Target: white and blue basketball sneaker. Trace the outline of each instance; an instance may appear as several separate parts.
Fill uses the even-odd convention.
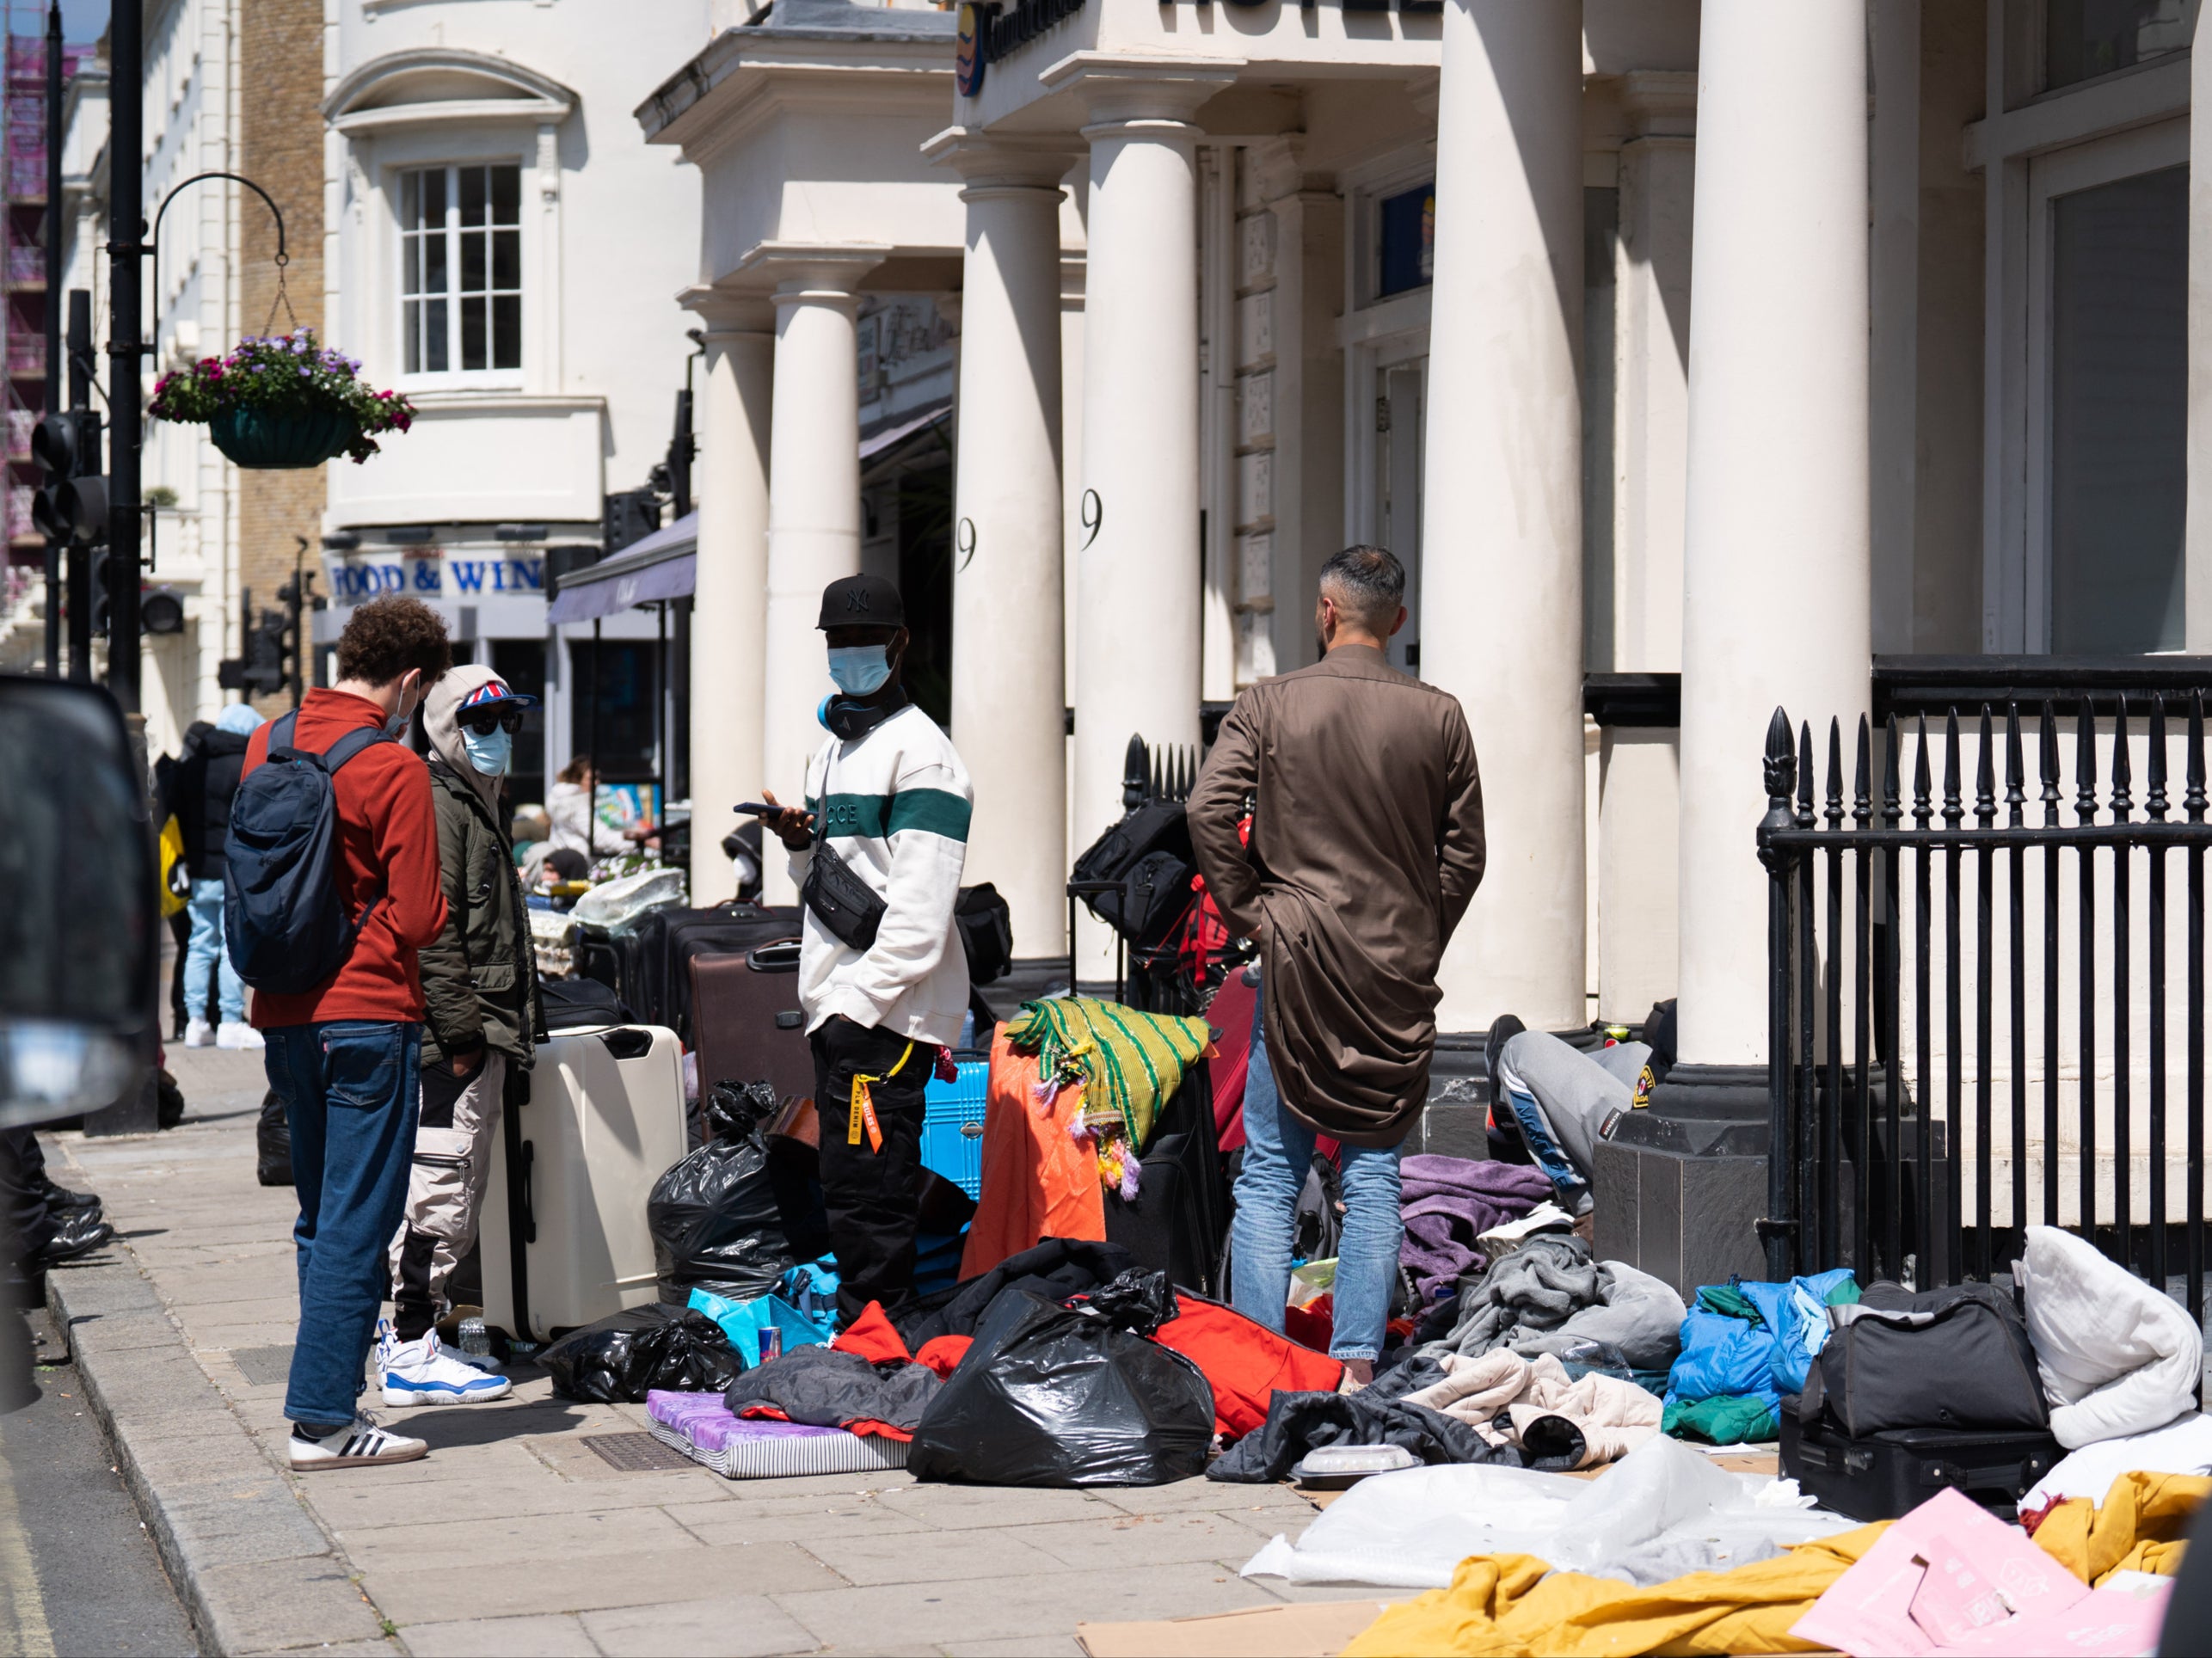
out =
[[[433,1329],[415,1342],[400,1342],[388,1320],[379,1320],[377,1361],[384,1402],[388,1407],[480,1403],[503,1398],[511,1392],[512,1384],[506,1376],[491,1374],[452,1357],[442,1348]]]

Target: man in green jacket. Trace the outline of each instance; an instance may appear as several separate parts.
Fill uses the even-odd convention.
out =
[[[528,1069],[545,1031],[526,911],[499,791],[529,697],[516,692],[488,666],[452,669],[423,703],[448,923],[419,958],[427,1016],[421,1066],[421,1110],[406,1215],[390,1249],[396,1315],[379,1342],[378,1363],[386,1405],[469,1403],[506,1396],[508,1380],[471,1365],[439,1342],[434,1329],[452,1273],[474,1244],[510,1072]]]

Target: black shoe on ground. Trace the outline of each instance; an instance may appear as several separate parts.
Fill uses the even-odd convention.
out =
[[[102,1207],[102,1201],[96,1194],[80,1191],[58,1184],[49,1178],[43,1182],[41,1193],[50,1209],[58,1213],[77,1211],[99,1211]]]
[[[1516,1016],[1507,1014],[1499,1016],[1490,1027],[1485,1039],[1485,1073],[1490,1082],[1493,1098],[1496,1096],[1503,1048],[1511,1037],[1527,1031],[1526,1023]]]
[[[117,1234],[111,1224],[85,1211],[76,1211],[62,1218],[52,1239],[41,1249],[31,1254],[24,1263],[28,1273],[35,1274],[59,1264],[89,1255],[110,1243]]]
[[[1508,1013],[1495,1020],[1485,1038],[1485,1071],[1491,1103],[1486,1119],[1486,1141],[1491,1159],[1501,1163],[1528,1164],[1533,1160],[1519,1129],[1518,1120],[1504,1103],[1499,1084],[1503,1050],[1510,1038],[1527,1030],[1523,1020]]]

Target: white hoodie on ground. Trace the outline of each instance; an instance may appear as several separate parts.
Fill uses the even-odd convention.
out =
[[[841,860],[888,905],[871,949],[863,953],[846,947],[809,912],[804,914],[799,992],[809,1033],[834,1016],[947,1047],[957,1041],[970,997],[966,958],[954,927],[953,914],[963,868],[973,799],[969,777],[946,734],[921,710],[909,704],[857,740],[828,739],[808,764],[805,794],[808,810],[826,814],[826,838]],[[814,853],[809,850],[790,854],[791,878],[802,886]]]

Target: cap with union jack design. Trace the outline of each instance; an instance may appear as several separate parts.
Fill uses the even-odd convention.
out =
[[[470,713],[482,709],[506,704],[525,707],[536,705],[539,699],[531,695],[517,692],[501,679],[493,679],[469,691],[458,706],[458,717],[464,718]]]

